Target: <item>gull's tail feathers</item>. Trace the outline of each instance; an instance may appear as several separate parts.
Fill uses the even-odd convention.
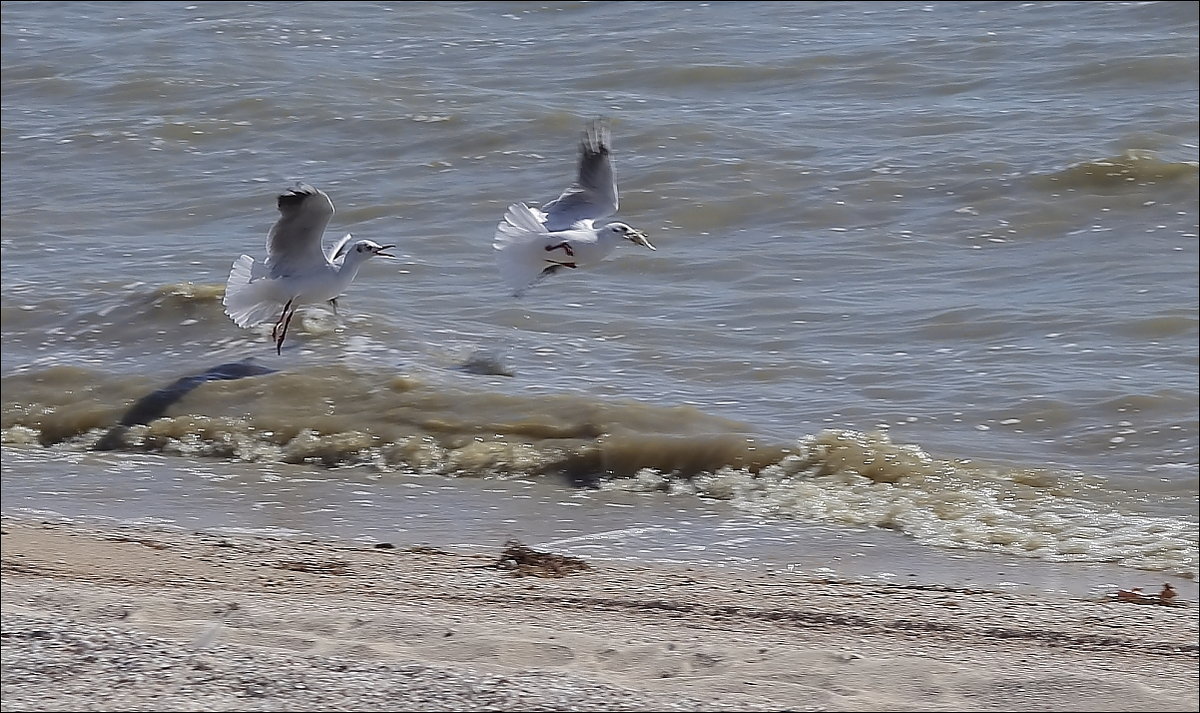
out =
[[[506,238],[513,240],[525,240],[525,234],[544,235],[549,232],[539,217],[540,211],[536,211],[523,203],[516,203],[509,206],[503,219],[498,226],[496,240],[497,244]]]
[[[242,255],[234,262],[230,272],[223,301],[225,312],[238,327],[250,327],[276,317],[276,313],[281,310],[281,303],[276,299],[274,285],[269,278],[269,270],[265,265],[258,263],[250,256]]]
[[[510,205],[503,219],[498,225],[495,233],[493,245],[501,278],[512,291],[514,296],[519,296],[540,277],[547,268],[554,267],[545,260],[545,246],[550,236],[535,211],[523,203]]]

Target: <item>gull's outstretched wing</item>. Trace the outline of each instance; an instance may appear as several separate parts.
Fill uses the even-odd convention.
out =
[[[334,212],[334,206],[325,193],[307,184],[300,183],[278,197],[278,208],[281,216],[271,228],[267,244],[268,256],[266,262],[272,279],[296,273],[316,270],[328,262],[322,247],[322,240],[325,229]]]
[[[611,161],[611,136],[608,122],[604,119],[596,119],[587,128],[581,137],[578,179],[556,199],[540,207],[546,215],[545,224],[549,231],[567,230],[583,221],[595,221],[615,213],[618,208],[618,194]]]

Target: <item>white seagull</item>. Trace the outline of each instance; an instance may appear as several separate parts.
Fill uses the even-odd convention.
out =
[[[346,234],[328,253],[322,250],[322,239],[327,225],[334,212],[334,207],[327,194],[307,184],[300,183],[278,197],[277,205],[281,216],[271,229],[267,243],[268,256],[262,264],[243,254],[233,263],[223,300],[226,314],[240,327],[250,327],[272,318],[282,304],[282,309],[271,331],[278,355],[292,317],[299,306],[308,303],[329,302],[336,314],[337,299],[353,282],[360,266],[372,256],[395,257],[382,251],[396,246],[378,244],[370,240],[352,241],[352,234]]]
[[[501,276],[517,297],[540,279],[564,268],[576,268],[597,263],[607,256],[622,239],[656,251],[644,233],[622,222],[612,222],[597,228],[594,222],[616,213],[618,206],[618,194],[611,162],[611,139],[606,120],[598,119],[588,126],[581,139],[578,178],[558,198],[537,209],[520,202],[510,205],[502,221],[498,224],[493,243]]]

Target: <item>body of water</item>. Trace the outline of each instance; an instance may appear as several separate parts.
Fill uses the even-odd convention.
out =
[[[1198,175],[1198,4],[1183,2],[744,3],[240,3],[3,2],[2,23],[3,511],[489,548],[508,538],[590,556],[827,570],[837,574],[981,582],[1182,582],[1194,596],[1198,562]],[[313,307],[299,314],[278,357],[265,327],[240,330],[222,312],[221,295],[232,261],[243,252],[261,259],[277,195],[300,179],[327,191],[337,208],[326,241],[346,233],[397,246],[398,261],[369,261],[333,313]],[[499,280],[490,242],[508,203],[550,201],[573,177],[580,131],[597,115],[611,119],[621,219],[648,233],[656,253],[623,244],[600,267],[552,276],[516,300]],[[245,359],[273,373],[196,385],[153,420],[101,440],[136,400],[181,378]]]

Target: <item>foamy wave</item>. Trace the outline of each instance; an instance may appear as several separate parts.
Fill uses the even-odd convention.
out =
[[[913,445],[893,443],[885,434],[830,430],[801,439],[799,452],[755,473],[740,468],[722,468],[682,482],[648,468],[626,483],[611,483],[611,488],[660,489],[728,500],[736,507],[759,515],[825,521],[846,525],[894,529],[932,546],[1008,553],[1051,561],[1110,562],[1133,568],[1166,572],[1193,579],[1197,577],[1199,528],[1195,522],[1120,513],[1075,496],[1074,476],[1049,470],[987,468],[975,465],[934,459]]]
[[[934,547],[997,551],[1054,561],[1114,562],[1126,566],[1196,578],[1198,528],[1194,519],[1125,514],[1087,490],[1097,484],[1080,474],[1049,468],[1012,468],[934,458],[918,445],[893,442],[887,434],[828,429],[790,444],[765,442],[748,434],[744,426],[689,407],[660,407],[630,402],[612,403],[581,396],[520,396],[464,391],[411,378],[360,373],[331,365],[298,373],[278,373],[198,385],[161,417],[116,426],[127,401],[145,391],[144,379],[127,380],[84,369],[62,367],[6,378],[2,441],[11,447],[51,446],[83,450],[104,447],[185,457],[313,465],[319,467],[365,466],[379,471],[468,478],[560,478],[574,485],[612,489],[660,491],[728,501],[734,507],[761,515],[896,530]]]

